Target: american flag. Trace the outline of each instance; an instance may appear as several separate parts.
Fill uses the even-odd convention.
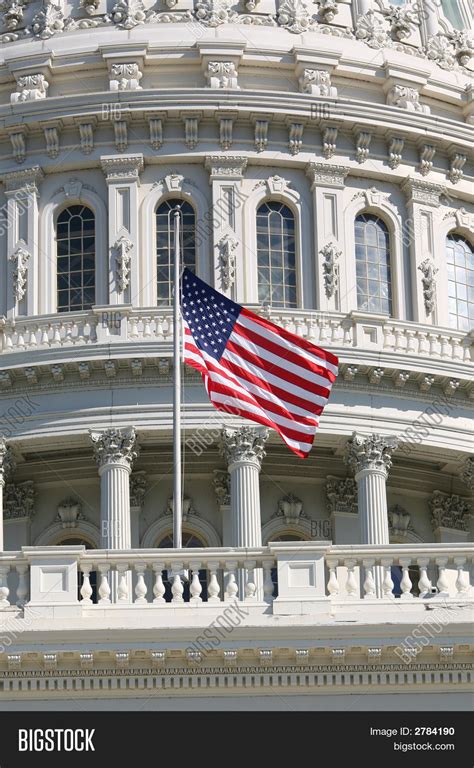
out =
[[[184,361],[201,372],[210,400],[216,408],[270,427],[276,430],[290,449],[300,457],[305,458],[311,449],[320,418],[338,371],[338,360],[336,356],[239,305],[214,289],[197,277],[186,268],[182,275],[181,304],[184,328]]]

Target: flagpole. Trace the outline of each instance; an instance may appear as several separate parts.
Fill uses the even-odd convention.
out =
[[[181,474],[181,343],[180,300],[180,279],[181,275],[180,252],[180,212],[179,207],[174,212],[174,293],[173,316],[173,352],[174,362],[173,369],[174,373],[173,390],[173,458],[174,466],[173,489],[173,548],[182,548],[182,507]]]

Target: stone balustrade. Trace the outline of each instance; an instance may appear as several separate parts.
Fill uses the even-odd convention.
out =
[[[457,362],[471,362],[474,358],[472,333],[466,334],[456,330],[392,319],[385,316],[352,312],[348,314],[302,310],[276,310],[265,313],[271,320],[292,332],[322,346],[344,350],[356,348],[407,356],[429,358]],[[16,320],[0,318],[0,349],[3,354],[48,348],[98,345],[102,343],[125,342],[172,342],[172,314],[169,308],[142,309],[101,307],[87,312],[83,312],[21,318]]]
[[[474,546],[463,544],[350,545],[338,546],[309,541],[305,542],[280,542],[257,548],[211,548],[176,550],[171,549],[87,550],[81,546],[23,547],[21,552],[5,552],[0,555],[0,610],[20,609],[53,617],[89,610],[145,607],[168,611],[183,607],[201,610],[237,601],[253,606],[260,612],[278,614],[313,614],[354,603],[367,606],[394,605],[397,598],[422,606],[426,600],[463,603],[474,598],[469,577],[474,557]],[[383,568],[384,577],[382,595],[376,596],[374,570]],[[256,599],[255,571],[263,570],[263,600]],[[244,583],[238,586],[237,572],[244,573]],[[118,586],[113,595],[111,588],[112,574]]]

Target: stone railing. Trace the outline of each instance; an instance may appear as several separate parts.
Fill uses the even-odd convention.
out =
[[[455,330],[391,319],[385,316],[352,312],[348,314],[299,310],[274,310],[262,312],[274,322],[295,333],[319,345],[340,350],[355,348],[415,357],[419,356],[457,362],[470,362],[474,359],[473,344],[473,333],[466,334]],[[89,312],[69,313],[18,319],[0,319],[0,348],[3,354],[61,347],[80,347],[121,342],[162,342],[172,344],[172,314],[169,308],[136,309],[107,307],[94,309]]]
[[[22,552],[0,553],[0,608],[23,607],[40,615],[81,615],[81,611],[122,607],[129,609],[143,607],[170,610],[184,606],[198,610],[237,601],[253,606],[260,612],[279,614],[307,614],[327,612],[331,606],[346,606],[352,602],[365,605],[394,604],[396,597],[420,606],[425,600],[467,602],[473,597],[469,574],[474,556],[474,546],[466,544],[418,544],[375,546],[337,546],[315,542],[272,543],[266,547],[251,549],[220,548],[175,550],[139,549],[122,551],[88,550],[81,546],[59,547],[23,547]],[[376,596],[375,569],[383,569],[382,593]]]

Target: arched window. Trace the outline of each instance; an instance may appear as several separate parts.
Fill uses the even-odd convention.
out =
[[[284,204],[274,201],[263,202],[257,210],[257,251],[258,273],[258,296],[260,304],[269,304],[275,307],[297,307],[295,229],[295,219],[291,210]]]
[[[172,295],[174,256],[174,220],[173,213],[179,205],[181,213],[181,257],[183,264],[195,273],[196,267],[196,232],[195,211],[189,202],[178,199],[169,199],[160,204],[156,211],[156,237],[157,259],[157,303],[161,306],[169,306],[172,302]]]
[[[392,315],[390,244],[389,233],[386,225],[380,217],[370,214],[360,214],[355,221],[355,248],[356,262],[357,304],[359,310]]]
[[[466,239],[456,234],[448,234],[446,246],[448,278],[448,295],[449,323],[451,327],[461,330],[469,331],[474,325],[474,249]]]
[[[201,540],[196,534],[188,531],[182,531],[182,548],[192,548],[207,547],[206,543]],[[199,579],[202,589],[200,597],[203,601],[207,601],[207,586],[208,580],[207,569],[199,569]],[[171,585],[170,581],[168,577],[168,573],[165,569],[162,573],[162,577],[165,590],[164,598],[167,602],[171,602],[172,598]],[[169,532],[157,542],[157,548],[173,548],[173,533]],[[184,583],[183,599],[187,603],[190,598],[190,579]],[[189,574],[190,578],[192,578],[192,574]]]
[[[82,205],[73,205],[62,211],[58,217],[56,228],[57,254],[57,312],[65,312],[89,309],[95,304],[95,216],[92,210]]]

